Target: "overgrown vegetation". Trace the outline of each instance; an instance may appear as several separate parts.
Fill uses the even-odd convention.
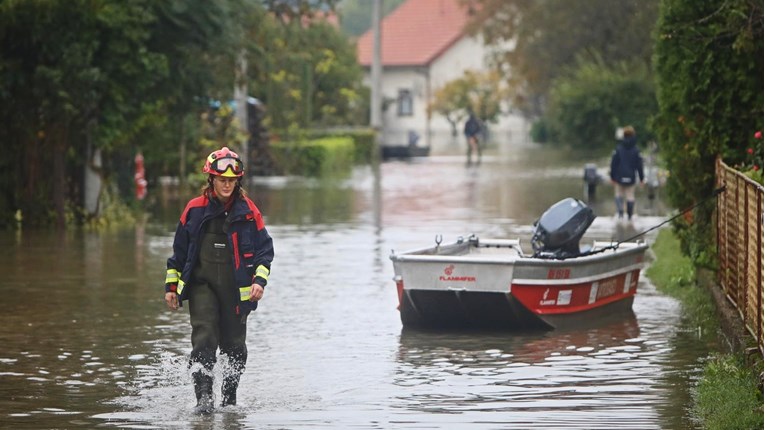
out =
[[[696,285],[696,271],[691,259],[681,253],[679,241],[671,229],[665,228],[660,231],[652,247],[656,257],[647,270],[646,274],[661,292],[677,299],[682,302],[691,326],[700,327],[705,332],[716,332],[720,325],[711,296],[703,289]]]
[[[712,430],[760,429],[764,426],[763,411],[762,381],[760,376],[762,371],[761,361],[758,369],[746,365],[743,357],[740,353],[733,355],[719,355],[714,357],[706,363],[703,374],[696,389],[694,410],[704,424],[704,428]]]
[[[532,137],[535,141],[604,153],[613,147],[616,128],[630,124],[636,127],[641,144],[652,139],[653,135],[648,125],[649,119],[657,110],[651,65],[652,40],[651,35],[658,9],[658,0],[645,1],[625,0],[588,0],[571,2],[562,7],[560,0],[462,0],[469,5],[477,4],[473,28],[491,42],[512,42],[514,48],[496,56],[498,70],[512,70],[511,76],[505,76],[514,110],[522,112],[533,121]]]
[[[114,199],[130,200],[132,172],[121,165],[139,151],[144,154],[147,178],[153,184],[159,176],[175,176],[184,181],[208,152],[205,143],[221,141],[205,136],[205,115],[215,103],[225,107],[233,98],[234,85],[246,84],[245,92],[268,105],[267,125],[312,127],[342,124],[362,124],[368,119],[367,91],[362,88],[360,67],[356,63],[354,45],[326,20],[326,15],[333,10],[337,0],[268,1],[264,2],[181,0],[156,1],[74,0],[70,1],[0,1],[0,113],[5,120],[0,126],[0,137],[7,155],[0,162],[5,175],[0,178],[0,226],[16,226],[14,214],[21,209],[25,226],[99,222],[83,210],[85,198],[85,171],[87,166],[107,184],[120,184]],[[234,124],[226,130],[231,137],[241,133],[244,124]],[[118,153],[123,159],[117,166],[110,163]],[[95,164],[95,153],[106,161],[100,166]],[[246,74],[241,73],[241,59],[247,62]]]
[[[655,24],[659,0],[581,0],[570,2],[563,2],[559,0],[461,0],[470,7],[474,15],[472,30],[480,32],[489,43],[504,43],[512,41],[514,48],[496,56],[500,70],[511,70],[508,81],[513,97],[511,101],[514,106],[533,119],[544,115],[548,105],[548,96],[554,82],[567,74],[577,64],[599,61],[610,66],[626,62],[650,67],[652,48],[651,31]],[[604,128],[612,125],[604,124]]]
[[[703,373],[694,390],[693,414],[702,424],[705,429],[726,430],[763,428],[762,362],[761,355],[755,364],[746,364],[741,352],[732,354],[715,354],[705,363]],[[685,315],[691,325],[698,326],[706,332],[716,333],[720,325],[712,298],[704,289],[695,283],[695,270],[692,260],[680,253],[680,241],[670,229],[662,229],[651,248],[657,257],[645,273],[661,292],[676,298],[682,303]]]
[[[715,185],[715,160],[719,155],[731,166],[744,163],[753,134],[763,128],[763,3],[749,0],[733,0],[722,3],[716,0],[662,0],[655,38],[655,73],[657,78],[659,111],[654,124],[670,174],[667,184],[668,194],[675,207],[687,207],[711,195]],[[710,267],[714,265],[713,205],[700,207],[694,217],[677,224],[683,250],[696,264]]]
[[[132,227],[136,222],[144,216],[140,204],[136,202],[132,207],[126,204],[124,199],[120,199],[117,188],[113,186],[106,186],[103,191],[103,195],[100,201],[101,209],[100,211],[102,215],[96,218],[91,218],[86,225],[87,227],[99,230],[110,228],[116,228],[130,226]]]
[[[615,141],[614,135],[616,128],[631,124],[637,131],[638,142],[643,145],[655,137],[648,127],[649,118],[656,112],[657,106],[650,68],[637,61],[626,61],[611,65],[597,59],[593,61],[580,61],[569,73],[554,80],[550,93],[549,107],[542,120],[547,123],[548,139],[555,143],[568,145],[574,148],[594,150],[601,149],[612,149]]]
[[[362,68],[357,64],[355,46],[337,28],[322,19],[316,18],[308,22],[297,19],[278,21],[267,15],[254,15],[246,22],[247,40],[253,41],[248,47],[250,61],[249,66],[252,92],[268,106],[268,126],[277,129],[285,129],[293,125],[298,125],[304,128],[364,124],[368,117],[369,91],[362,84]]]

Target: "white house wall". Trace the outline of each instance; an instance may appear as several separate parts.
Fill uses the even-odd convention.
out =
[[[383,136],[382,141],[384,145],[404,145],[408,143],[408,135],[410,131],[417,133],[421,138],[418,144],[425,145],[425,112],[422,106],[425,99],[426,77],[424,73],[419,72],[423,68],[401,67],[392,68],[384,67],[382,76],[382,95],[385,107],[382,114]],[[409,116],[399,116],[397,110],[397,101],[399,90],[411,90],[413,97],[413,114]]]
[[[382,75],[382,95],[387,107],[383,110],[383,129],[382,144],[387,145],[403,145],[408,143],[411,131],[419,135],[418,146],[431,145],[431,154],[462,153],[465,143],[462,134],[463,123],[458,124],[458,135],[453,138],[450,123],[442,116],[435,113],[428,122],[427,113],[427,106],[433,92],[448,82],[461,77],[466,69],[481,71],[487,67],[489,52],[479,36],[475,38],[466,36],[454,44],[428,67],[384,67]],[[490,125],[492,143],[502,148],[513,137],[517,137],[526,132],[526,124],[520,116],[511,115],[503,117],[495,124]],[[399,116],[397,110],[397,98],[401,89],[410,90],[413,97],[413,112],[411,116]],[[369,84],[368,70],[364,80]]]

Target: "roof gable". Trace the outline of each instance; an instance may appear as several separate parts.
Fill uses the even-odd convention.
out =
[[[461,6],[459,0],[407,0],[381,21],[381,35],[382,65],[387,66],[413,66],[429,64],[460,39],[464,34],[464,28],[469,18],[467,10]],[[357,43],[357,59],[362,66],[372,66],[373,30],[371,29],[360,37]]]

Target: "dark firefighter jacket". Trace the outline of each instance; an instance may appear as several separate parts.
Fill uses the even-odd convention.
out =
[[[232,261],[235,285],[239,290],[243,310],[255,310],[257,302],[249,302],[249,291],[253,282],[265,287],[270,273],[270,268],[274,255],[272,239],[266,229],[260,211],[249,198],[236,197],[223,228],[228,240],[228,248],[233,251]],[[173,254],[167,261],[166,291],[176,291],[181,302],[188,298],[188,285],[192,279],[193,270],[198,263],[199,247],[205,224],[225,210],[224,206],[215,198],[210,198],[205,194],[189,201],[178,223],[173,244]]]

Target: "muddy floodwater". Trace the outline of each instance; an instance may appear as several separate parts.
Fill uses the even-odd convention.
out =
[[[0,293],[0,428],[27,429],[155,428],[254,429],[523,429],[683,429],[696,427],[687,410],[691,387],[712,345],[696,327],[688,326],[678,302],[662,295],[642,274],[631,317],[586,329],[524,332],[458,331],[441,332],[404,330],[400,324],[390,253],[430,245],[439,233],[447,242],[474,233],[480,237],[519,238],[528,247],[532,223],[551,205],[565,197],[583,198],[583,165],[595,161],[604,171],[607,160],[590,160],[531,145],[521,145],[485,158],[479,167],[465,167],[463,156],[440,156],[407,162],[385,162],[377,169],[362,165],[344,179],[259,178],[248,187],[274,239],[276,254],[265,298],[249,320],[247,338],[250,357],[239,391],[239,404],[200,418],[191,414],[195,399],[186,365],[190,344],[188,313],[167,311],[162,299],[166,259],[170,253],[175,223],[185,202],[157,199],[148,222],[134,229],[109,232],[55,232],[23,230],[0,233]],[[638,217],[630,224],[615,222],[610,185],[602,183],[591,205],[598,216],[585,239],[624,239],[662,222],[668,213],[660,197],[649,201],[644,190],[638,193]],[[656,231],[644,236],[650,243]]]

